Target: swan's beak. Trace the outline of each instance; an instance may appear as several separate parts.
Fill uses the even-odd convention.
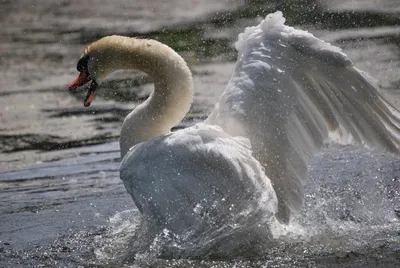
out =
[[[94,98],[96,89],[97,89],[98,84],[93,80],[91,79],[91,76],[86,72],[84,71],[79,74],[79,76],[69,85],[68,89],[71,90],[75,89],[89,82],[90,81],[92,80],[92,82],[91,83],[88,88],[88,91],[86,97],[84,101],[84,106],[86,107],[90,106],[91,103]]]
[[[84,101],[84,106],[86,107],[90,106],[91,103],[94,98],[96,90],[98,86],[98,85],[93,79],[90,85],[89,84],[88,91],[86,97]]]
[[[85,84],[91,80],[91,76],[87,73],[88,72],[82,71],[76,79],[69,85],[68,89],[71,90],[75,89]]]

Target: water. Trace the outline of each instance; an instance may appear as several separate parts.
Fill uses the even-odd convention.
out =
[[[2,29],[0,76],[0,267],[177,267],[344,267],[397,267],[400,262],[400,226],[398,216],[400,208],[400,160],[387,154],[331,147],[313,159],[303,212],[288,226],[272,225],[273,240],[262,239],[255,245],[249,245],[236,252],[224,251],[215,234],[206,234],[201,241],[190,240],[190,233],[178,237],[167,230],[158,230],[142,219],[120,181],[118,171],[119,163],[118,134],[124,116],[147,96],[152,88],[150,80],[140,73],[121,71],[105,82],[91,108],[83,108],[83,96],[78,93],[73,95],[65,89],[76,76],[75,66],[84,45],[104,35],[115,33],[155,38],[172,46],[187,60],[193,72],[195,81],[195,102],[188,116],[178,127],[185,127],[205,118],[224,87],[234,67],[235,54],[233,44],[237,34],[247,25],[255,25],[258,15],[264,15],[277,8],[284,9],[288,21],[342,47],[359,68],[367,71],[379,80],[385,92],[398,107],[400,80],[399,63],[399,8],[394,1],[363,1],[358,5],[353,1],[338,0],[334,2],[322,1],[324,5],[315,5],[313,1],[218,1],[176,1],[165,6],[164,1],[121,1],[117,4],[100,1],[29,1],[3,1],[0,5]],[[237,241],[229,237],[222,242]]]

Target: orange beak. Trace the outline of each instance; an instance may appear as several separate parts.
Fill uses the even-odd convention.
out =
[[[90,106],[90,105],[94,98],[96,90],[98,86],[96,82],[93,80],[91,84],[89,85],[86,97],[84,101],[84,106],[86,107]]]
[[[83,71],[84,72],[81,72],[77,78],[69,85],[68,89],[71,90],[75,89],[87,83],[87,82],[91,81],[91,77],[87,72]]]
[[[71,90],[75,89],[87,83],[92,80],[91,76],[88,73],[84,71],[79,74],[79,76],[69,85],[68,89]],[[88,89],[87,94],[84,101],[84,106],[86,107],[90,106],[90,105],[94,98],[97,87],[97,83],[93,80],[91,84],[89,85]]]

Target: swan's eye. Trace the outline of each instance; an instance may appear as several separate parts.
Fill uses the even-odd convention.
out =
[[[88,71],[88,67],[89,55],[85,55],[78,61],[77,66],[77,70],[80,72],[86,71],[86,72]]]

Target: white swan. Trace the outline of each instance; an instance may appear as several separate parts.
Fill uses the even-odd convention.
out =
[[[259,25],[247,28],[239,37],[236,47],[238,51],[237,66],[215,109],[205,122],[176,132],[170,132],[171,128],[180,122],[188,111],[192,101],[192,79],[191,72],[182,58],[169,47],[156,41],[118,36],[105,37],[91,44],[86,48],[78,64],[79,77],[69,86],[71,90],[92,80],[84,105],[90,105],[98,85],[111,73],[120,69],[138,69],[148,73],[155,80],[155,88],[150,97],[127,116],[122,126],[120,142],[122,160],[120,174],[127,190],[142,213],[154,221],[177,233],[200,224],[257,224],[261,220],[275,216],[281,221],[287,222],[292,214],[299,211],[303,200],[303,186],[307,180],[308,164],[311,156],[320,150],[326,142],[333,141],[389,151],[398,154],[400,150],[400,113],[380,95],[367,76],[355,68],[347,57],[340,49],[318,39],[311,34],[284,25],[285,20],[280,11],[267,16]]]

